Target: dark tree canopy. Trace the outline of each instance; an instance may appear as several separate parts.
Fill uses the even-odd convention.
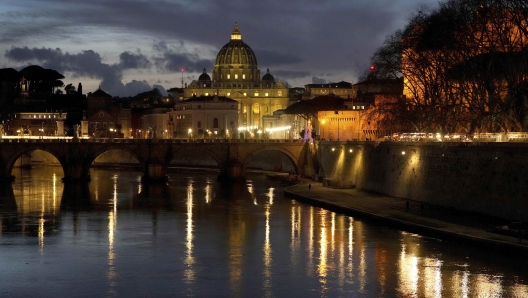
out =
[[[400,116],[400,121],[409,124],[404,126],[416,131],[441,132],[468,132],[526,131],[528,127],[527,111],[528,107],[528,96],[525,92],[528,78],[528,2],[524,0],[448,0],[441,2],[438,9],[430,11],[421,10],[411,16],[406,27],[388,36],[383,44],[373,55],[372,63],[376,68],[375,75],[380,78],[404,77],[404,95],[406,100],[404,105],[395,105],[392,113]]]

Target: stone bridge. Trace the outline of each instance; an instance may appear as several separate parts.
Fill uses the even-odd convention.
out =
[[[299,140],[252,140],[208,139],[64,139],[0,139],[0,180],[11,180],[15,178],[11,174],[15,162],[23,155],[38,150],[42,150],[54,156],[61,164],[64,174],[63,181],[88,181],[90,168],[95,159],[103,153],[113,150],[123,150],[128,152],[138,160],[144,172],[143,180],[166,180],[168,166],[173,158],[186,151],[198,152],[209,155],[215,160],[220,171],[219,179],[234,180],[244,178],[245,169],[248,162],[258,154],[265,151],[277,151],[287,156],[292,162],[295,168],[296,174],[309,175],[313,173],[304,173],[310,169],[305,165],[311,165],[310,144]]]

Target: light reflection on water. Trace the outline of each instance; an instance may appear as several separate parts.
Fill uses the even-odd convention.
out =
[[[140,184],[139,173],[104,170],[93,171],[90,185],[61,184],[59,168],[51,168],[17,171],[15,183],[2,187],[0,221],[0,261],[4,269],[0,273],[0,296],[53,296],[57,294],[80,297],[107,296],[136,296],[309,297],[363,296],[371,297],[528,297],[527,270],[507,256],[485,254],[475,249],[388,228],[297,202],[283,197],[283,188],[263,177],[254,177],[246,183],[223,187],[215,181],[214,175],[197,174],[172,175],[170,184]]]

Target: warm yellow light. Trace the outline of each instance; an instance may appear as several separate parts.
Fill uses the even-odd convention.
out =
[[[349,152],[352,153],[353,151],[353,149],[349,149]]]
[[[330,149],[333,151],[335,151],[335,148]]]
[[[405,155],[406,152],[404,151],[402,151],[402,155]]]

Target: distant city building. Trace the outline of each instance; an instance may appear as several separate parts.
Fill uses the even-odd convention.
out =
[[[277,83],[269,70],[261,77],[257,63],[257,59],[252,49],[242,41],[242,36],[236,23],[230,41],[220,49],[215,62],[215,67],[212,72],[212,78],[204,69],[198,80],[194,81],[184,88],[184,98],[190,98],[194,96],[211,96],[216,95],[230,98],[238,102],[238,120],[234,123],[241,127],[263,127],[262,118],[267,115],[273,115],[273,112],[286,108],[288,104],[288,89],[279,79]]]
[[[318,96],[330,95],[332,94],[342,98],[346,98],[355,97],[355,94],[352,88],[352,84],[348,82],[342,81],[337,83],[319,84],[309,84],[305,85],[305,91],[303,95],[303,99],[311,99]]]
[[[215,96],[196,96],[176,103],[173,110],[168,113],[168,117],[165,129],[167,129],[169,135],[175,138],[199,138],[203,137],[226,138],[238,137],[239,127],[237,123],[238,117],[238,101],[226,97],[214,95]]]
[[[184,99],[184,89],[182,88],[172,88],[168,90],[167,91],[168,95],[173,101],[174,102],[180,101]]]
[[[5,135],[22,136],[65,136],[64,123],[67,117],[67,113],[57,112],[21,112],[19,113],[15,113],[10,120],[3,125]]]
[[[370,76],[367,80],[354,84],[353,89],[356,95],[353,99],[353,103],[357,107],[359,102],[366,109],[362,114],[362,121],[360,129],[365,138],[372,139],[376,139],[391,135],[394,133],[402,131],[401,122],[398,118],[398,115],[394,115],[393,111],[398,110],[394,107],[399,104],[403,99],[403,78],[393,79],[378,79]]]
[[[88,127],[88,136],[93,137],[124,137],[126,138],[131,137],[131,116],[130,109],[124,109],[121,103],[112,103],[112,96],[105,92],[100,88],[92,93],[88,93],[87,98],[87,112],[86,119]]]
[[[143,114],[140,119],[140,128],[138,132],[138,138],[154,139],[160,139],[171,138],[168,125],[169,113],[169,108],[153,108],[151,109],[147,109]]]

